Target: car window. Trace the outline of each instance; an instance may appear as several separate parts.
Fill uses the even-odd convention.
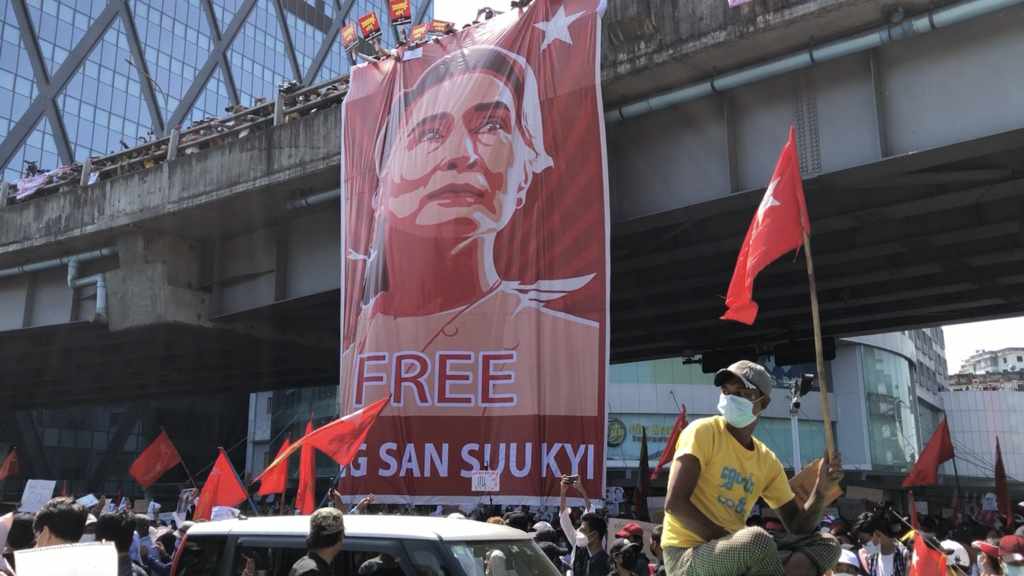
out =
[[[205,536],[198,535],[186,537],[179,549],[175,572],[175,576],[216,576],[219,572],[220,563],[227,543],[227,536],[222,535],[214,536]]]
[[[447,547],[467,576],[559,576],[559,572],[537,545],[529,541],[502,542],[498,541],[474,541],[470,542],[447,542]]]
[[[346,538],[343,544],[343,548],[332,564],[332,574],[339,576],[416,576],[413,572],[405,569],[410,564],[400,544],[396,541]],[[231,576],[240,576],[249,558],[254,559],[256,566],[256,576],[287,576],[294,564],[308,554],[304,541],[294,538],[282,539],[262,538],[241,538],[236,545],[233,564],[230,572]]]

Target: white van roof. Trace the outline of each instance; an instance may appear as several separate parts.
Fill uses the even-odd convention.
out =
[[[346,536],[355,537],[475,541],[486,540],[532,540],[532,535],[513,528],[470,520],[409,516],[355,515],[345,515]],[[214,535],[253,536],[298,536],[305,538],[309,530],[309,516],[272,516],[197,523],[189,529],[188,536]]]

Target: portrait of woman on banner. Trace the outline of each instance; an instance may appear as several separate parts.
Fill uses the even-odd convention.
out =
[[[347,336],[342,360],[343,380],[355,378],[358,356],[377,351],[418,353],[430,366],[424,381],[433,395],[437,352],[473,352],[472,362],[464,355],[458,369],[469,380],[451,385],[452,396],[470,397],[484,370],[505,376],[495,392],[506,400],[490,406],[428,407],[414,391],[405,389],[401,413],[428,415],[527,414],[595,415],[599,408],[591,397],[600,374],[600,323],[549,306],[594,281],[596,273],[529,280],[502,276],[495,257],[512,254],[537,269],[538,251],[559,250],[558,246],[525,247],[507,240],[516,235],[502,234],[516,218],[522,218],[530,194],[558,194],[559,190],[538,190],[537,175],[570,168],[556,165],[545,145],[544,121],[537,81],[526,59],[496,46],[470,46],[451,53],[430,64],[407,90],[398,90],[374,144],[378,185],[372,197],[373,224],[365,254],[351,249],[345,256],[362,274],[358,311],[346,309],[346,315],[358,313],[358,320]],[[538,212],[518,225],[540,228],[547,219],[571,220],[574,214]],[[356,407],[388,394],[388,386],[367,387],[364,398],[343,398]],[[379,372],[412,374],[416,365],[394,366],[377,366]],[[501,360],[485,367],[486,358]]]

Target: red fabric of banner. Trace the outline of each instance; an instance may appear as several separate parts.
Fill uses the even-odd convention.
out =
[[[143,451],[129,469],[129,473],[133,476],[143,489],[147,490],[162,475],[182,461],[180,457],[167,435],[162,429],[160,434],[152,444]]]
[[[521,467],[528,448],[534,472],[540,468],[542,453],[565,474],[579,473],[589,494],[604,493],[604,474],[587,474],[579,464],[591,456],[603,464],[606,441],[605,392],[608,340],[609,211],[599,59],[603,3],[599,0],[535,0],[524,10],[512,10],[389,59],[353,68],[342,116],[343,319],[340,402],[344,413],[391,396],[391,407],[372,432],[365,476],[351,479],[374,493],[417,502],[441,498],[450,504],[478,502],[481,494],[472,492],[472,471],[455,465],[469,459],[496,472],[506,449],[500,480],[502,497],[558,498],[560,479],[534,474],[520,477],[508,465],[513,444]],[[555,436],[547,425],[558,420],[575,422],[576,429]]]
[[[749,325],[754,323],[758,308],[752,297],[754,279],[760,271],[786,253],[799,248],[803,242],[803,232],[810,233],[795,140],[795,130],[791,127],[789,139],[780,156],[766,192],[749,228],[738,257],[726,299],[728,309],[722,319],[735,320]]]
[[[934,485],[938,483],[938,466],[954,457],[954,450],[950,437],[946,419],[943,419],[926,446],[922,451],[915,465],[902,484],[904,488],[916,486]]]
[[[194,520],[210,520],[212,512],[214,506],[221,506],[234,507],[246,499],[248,495],[244,487],[239,481],[234,469],[222,448],[218,457],[202,489],[194,514]]]

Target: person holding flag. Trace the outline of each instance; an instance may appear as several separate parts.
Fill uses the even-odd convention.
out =
[[[748,361],[741,361],[717,373],[713,382],[722,390],[719,408],[722,415],[698,420],[686,427],[680,435],[669,477],[662,542],[668,576],[820,576],[835,565],[842,548],[833,536],[818,531],[817,526],[827,502],[826,496],[844,476],[840,454],[826,455],[819,463],[815,485],[807,502],[797,502],[782,465],[772,451],[753,436],[760,415],[770,403],[773,380],[762,366]],[[762,528],[744,526],[751,507],[762,497],[776,512],[786,529],[786,533],[770,534]]]

